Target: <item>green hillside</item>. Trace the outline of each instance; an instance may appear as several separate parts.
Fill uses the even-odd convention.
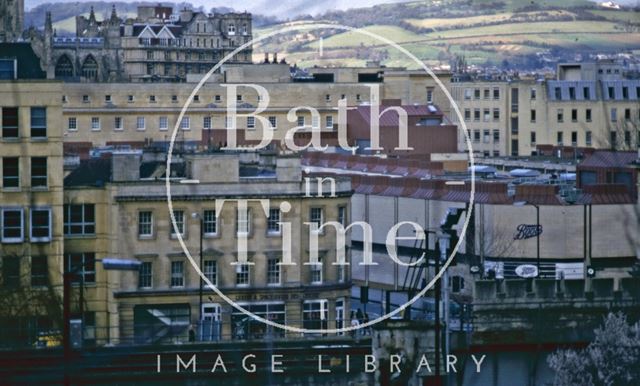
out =
[[[508,62],[534,66],[540,55],[571,55],[575,53],[632,51],[640,49],[640,11],[628,9],[622,11],[606,10],[586,0],[552,1],[511,0],[505,1],[473,0],[469,1],[451,0],[431,1],[381,5],[369,8],[329,13],[318,17],[313,21],[341,24],[362,29],[394,41],[429,64],[447,63],[456,56],[464,55],[468,62],[480,64]],[[409,65],[403,54],[375,39],[359,33],[335,28],[283,34],[255,47],[256,57],[261,57],[263,52],[279,52],[301,65],[326,64],[363,64],[368,60],[379,60],[388,65]],[[271,32],[288,24],[268,27]],[[256,29],[257,36],[268,30]]]

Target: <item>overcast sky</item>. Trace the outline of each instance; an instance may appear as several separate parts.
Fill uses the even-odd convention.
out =
[[[234,8],[238,11],[247,11],[259,14],[277,16],[280,18],[285,19],[291,16],[305,14],[310,14],[314,15],[336,9],[343,10],[351,8],[358,8],[370,6],[382,3],[390,3],[406,1],[407,0],[285,0],[246,0],[242,2],[234,2],[227,0],[192,0],[189,2],[197,6],[203,6],[208,10],[213,7],[229,7]],[[67,2],[78,2],[78,0],[25,0],[25,7],[29,9],[43,3],[52,2],[52,3]],[[183,3],[180,1],[170,1],[178,4]],[[117,0],[126,2],[129,0]],[[169,3],[166,0],[161,3]]]

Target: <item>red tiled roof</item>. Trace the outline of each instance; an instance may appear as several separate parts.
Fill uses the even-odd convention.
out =
[[[597,185],[589,185],[584,187],[582,195],[577,199],[577,204],[633,204],[635,201],[625,185],[619,184],[601,184]]]
[[[390,107],[400,107],[405,110],[408,116],[442,116],[441,111],[436,107],[437,111],[432,113],[427,105],[419,105],[389,106],[381,105],[379,111],[381,113],[386,109]],[[379,127],[398,127],[398,114],[392,110],[381,115],[379,119]],[[370,125],[371,110],[371,106],[358,106],[354,111],[358,113],[367,125]]]
[[[625,152],[603,151],[596,151],[589,157],[579,164],[577,168],[586,167],[613,168],[620,167],[626,167],[638,159],[638,152]]]

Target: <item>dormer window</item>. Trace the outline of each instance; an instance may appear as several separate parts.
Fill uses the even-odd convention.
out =
[[[235,35],[235,25],[234,23],[230,23],[228,26],[228,34],[231,35]]]

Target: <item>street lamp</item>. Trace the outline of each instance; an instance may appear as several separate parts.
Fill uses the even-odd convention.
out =
[[[199,219],[199,246],[200,270],[204,269],[203,268],[203,237],[204,233],[203,222],[203,217],[197,212],[192,212],[192,219]],[[203,314],[203,279],[199,277],[199,313],[200,321],[199,326],[200,334],[200,341],[203,337],[203,328],[202,323],[203,317],[202,312]]]
[[[443,295],[445,326],[445,343],[444,347],[445,355],[448,355],[450,351],[449,326],[450,326],[449,303],[448,278],[448,271],[445,269],[442,276],[442,280],[441,285],[443,289]],[[440,255],[439,259],[444,263],[446,262],[447,258],[447,252],[449,248],[450,244],[450,240],[451,236],[447,233],[439,234],[438,243],[440,251]]]
[[[535,207],[536,211],[536,255],[537,277],[541,276],[540,275],[540,236],[541,232],[540,225],[540,209],[539,205],[530,202],[524,201],[517,201],[513,203],[513,206],[519,207],[523,207],[529,205]]]
[[[83,311],[83,301],[82,297],[84,282],[84,262],[79,266],[72,270],[64,269],[63,276],[63,345],[64,367],[64,385],[70,385],[69,368],[69,362],[71,354],[71,333],[70,326],[71,322],[70,318],[71,314],[71,286],[73,277],[79,274],[82,280],[80,289],[81,293],[80,306],[82,315]],[[126,259],[112,258],[106,258],[102,259],[96,259],[95,262],[102,262],[104,270],[137,270],[141,264],[139,261]],[[84,324],[80,327],[84,330]],[[67,266],[65,261],[65,267]]]

